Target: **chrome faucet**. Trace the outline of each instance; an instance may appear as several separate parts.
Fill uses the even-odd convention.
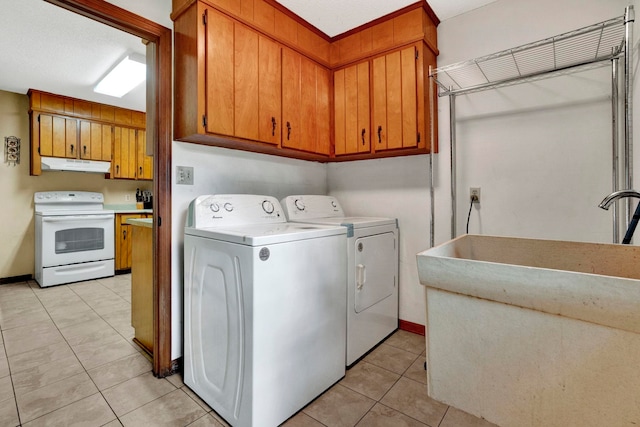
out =
[[[604,198],[598,206],[599,207],[605,210],[608,210],[610,206],[613,202],[618,200],[622,198],[634,197],[640,199],[640,192],[633,190],[620,190],[610,194]]]
[[[614,192],[607,196],[602,201],[598,206],[604,210],[608,210],[610,206],[613,202],[622,198],[634,197],[640,199],[640,192],[633,190],[621,190]],[[640,219],[640,201],[637,206],[633,216],[630,222],[624,238],[621,244],[630,244],[632,238],[638,223]]]

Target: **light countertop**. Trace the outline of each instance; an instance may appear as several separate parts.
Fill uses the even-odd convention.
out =
[[[131,218],[126,220],[126,223],[135,226],[139,226],[143,227],[152,228],[153,226],[153,219],[151,218],[142,218],[134,219],[136,218]]]
[[[105,210],[113,210],[117,214],[126,214],[147,213],[151,213],[154,211],[151,209],[138,209],[135,203],[131,204],[105,204],[104,207]]]

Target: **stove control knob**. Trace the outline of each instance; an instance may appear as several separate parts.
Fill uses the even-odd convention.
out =
[[[334,208],[338,207],[337,206],[337,204],[335,200],[332,200],[331,202],[331,206]]]
[[[49,194],[48,193],[45,197],[48,199],[50,199],[52,196]]]
[[[305,210],[305,206],[303,201],[300,199],[296,199],[294,202],[295,207],[300,211],[304,211]]]
[[[228,202],[224,204],[224,209],[228,212],[232,212],[233,210],[233,205],[230,203]]]
[[[275,208],[273,204],[273,203],[268,200],[266,200],[262,202],[262,207],[264,211],[268,214],[272,214],[274,212]]]
[[[217,203],[213,203],[209,206],[211,211],[214,212],[214,213],[219,211],[220,209],[219,205]]]

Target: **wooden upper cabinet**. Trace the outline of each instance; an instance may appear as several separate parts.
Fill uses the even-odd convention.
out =
[[[371,131],[370,126],[370,69],[369,60],[334,72],[334,82],[335,152],[336,156],[347,154],[366,153],[370,152]]]
[[[153,180],[153,157],[146,154],[146,131],[139,128],[136,132],[136,139],[137,155],[136,153],[137,167],[136,178],[142,180]]]
[[[417,61],[416,48],[413,46],[402,50],[390,53],[372,60],[372,83],[373,89],[372,110],[374,150],[379,151],[403,148],[417,147],[420,137],[418,129],[417,96]]]
[[[425,129],[430,129],[428,67],[436,64],[435,29],[437,19],[425,4],[415,4],[361,29],[331,40],[325,39],[308,28],[304,23],[265,0],[174,0],[175,77],[174,92],[174,138],[178,140],[319,161],[356,159],[425,153],[432,149],[426,140]]]
[[[289,49],[282,49],[282,119],[283,123],[282,136],[282,147],[328,155],[330,150],[330,74],[329,70],[321,66],[301,55]]]
[[[206,132],[214,134],[233,136],[253,141],[265,142],[278,145],[280,141],[281,93],[281,68],[280,45],[213,9],[206,9],[206,63],[205,68],[207,85],[206,92]]]
[[[74,159],[78,157],[78,150],[77,133],[78,121],[74,119],[69,119],[62,117],[41,113],[37,113],[38,128],[39,152],[40,156],[51,157],[72,158]]]
[[[206,109],[204,113],[206,120],[206,132],[224,135],[234,135],[234,21],[222,14],[208,8],[205,11],[205,32],[206,38],[204,48],[206,56],[205,68],[206,78]]]
[[[30,163],[30,174],[41,175],[41,156],[112,162],[110,174],[110,178],[143,179],[153,179],[152,159],[148,156],[137,156],[138,148],[136,144],[141,139],[144,146],[146,137],[146,113],[48,93],[30,89],[28,93],[30,101],[31,148]],[[131,150],[132,156],[127,158],[126,166],[122,162],[123,144],[127,145],[126,156]],[[142,136],[136,138],[137,132]]]
[[[258,39],[258,111],[259,121],[258,128],[259,132],[258,137],[259,141],[267,142],[272,144],[279,145],[281,141],[281,133],[282,125],[281,121],[282,99],[282,69],[281,48],[278,44],[263,36],[259,36]]]
[[[112,126],[110,125],[82,120],[80,122],[80,158],[86,160],[90,160],[111,161],[112,157]]]

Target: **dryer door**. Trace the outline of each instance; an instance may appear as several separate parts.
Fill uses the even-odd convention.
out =
[[[396,285],[396,268],[398,259],[395,235],[391,232],[358,238],[355,242],[355,312],[359,313],[391,295]]]

